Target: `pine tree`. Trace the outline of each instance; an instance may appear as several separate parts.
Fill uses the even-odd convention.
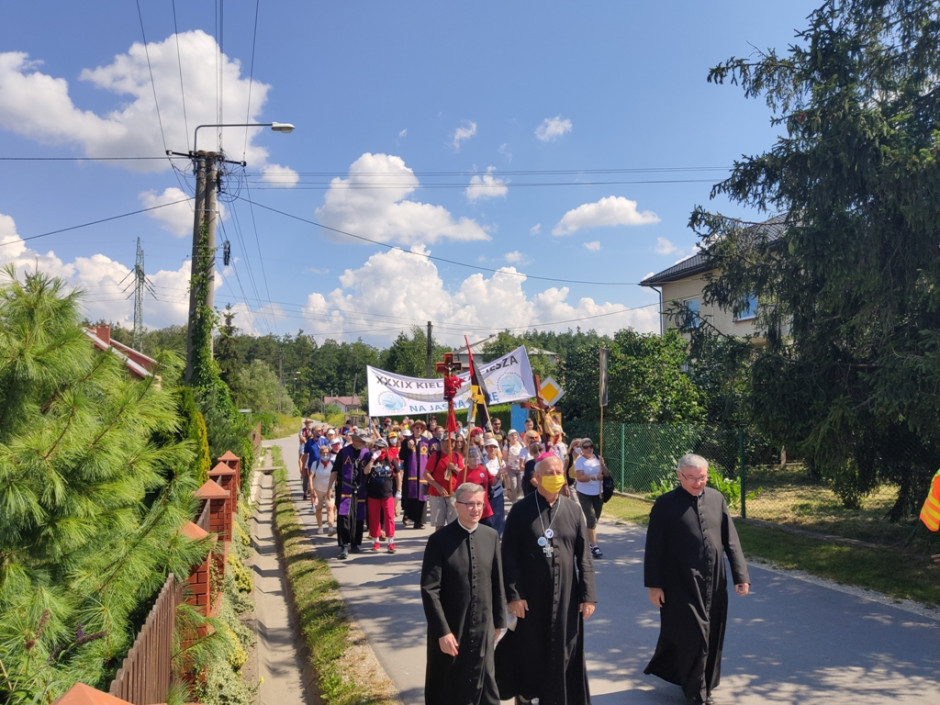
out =
[[[50,702],[78,680],[105,689],[137,630],[141,609],[158,592],[170,570],[185,576],[191,564],[202,558],[206,549],[180,536],[179,528],[193,516],[195,481],[191,443],[177,441],[178,418],[173,394],[161,388],[158,378],[132,379],[119,358],[94,347],[79,324],[78,293],[65,293],[62,281],[37,273],[27,274],[20,282],[11,267],[4,271],[10,281],[0,289],[0,665],[0,700],[7,702]]]

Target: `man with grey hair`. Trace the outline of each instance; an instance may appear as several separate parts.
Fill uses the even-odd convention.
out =
[[[499,705],[494,668],[494,652],[496,639],[505,626],[504,598],[498,536],[495,530],[479,523],[485,504],[484,487],[472,482],[465,482],[455,490],[457,519],[430,536],[425,549],[421,575],[421,595],[428,626],[425,701],[427,705],[451,705],[455,703],[473,703],[477,705]]]
[[[503,700],[514,696],[519,705],[538,699],[539,705],[590,705],[590,696],[584,649],[583,621],[593,614],[597,600],[594,571],[584,516],[578,502],[561,494],[567,484],[561,460],[549,450],[537,457],[535,467],[536,490],[515,503],[507,518],[503,537],[502,554],[508,611],[519,621],[499,644],[496,657],[497,680]]]
[[[690,705],[713,704],[712,691],[719,685],[721,660],[728,604],[727,578],[724,560],[726,554],[730,563],[736,594],[748,595],[750,581],[745,558],[723,494],[707,486],[708,462],[700,455],[688,454],[679,459],[677,473],[680,486],[658,498],[651,510],[646,539],[644,570],[644,581],[651,602],[660,609],[661,630],[655,652],[644,672],[681,686]]]

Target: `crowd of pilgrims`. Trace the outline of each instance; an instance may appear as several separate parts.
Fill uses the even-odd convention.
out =
[[[597,543],[596,527],[601,511],[601,479],[608,471],[589,439],[574,439],[568,444],[560,437],[545,440],[531,417],[526,418],[521,432],[515,429],[503,430],[500,418],[493,417],[488,429],[461,426],[449,439],[445,430],[432,415],[428,420],[404,418],[395,423],[389,418],[361,429],[348,421],[339,429],[305,419],[299,434],[299,463],[304,499],[309,501],[314,512],[318,532],[338,536],[341,560],[359,551],[366,531],[376,552],[386,543],[388,552],[395,553],[394,535],[397,517],[403,528],[424,529],[427,523],[437,529],[455,520],[454,491],[466,481],[483,486],[485,502],[481,523],[495,529],[502,537],[508,501],[509,505],[536,490],[535,461],[545,451],[556,453],[564,465],[567,484],[562,493],[577,499],[586,515],[591,554],[598,559],[603,555]]]

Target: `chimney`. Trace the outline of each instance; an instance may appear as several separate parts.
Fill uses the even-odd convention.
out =
[[[106,345],[110,345],[110,325],[102,323],[103,324],[97,324],[95,328],[95,333],[98,338],[103,341]]]

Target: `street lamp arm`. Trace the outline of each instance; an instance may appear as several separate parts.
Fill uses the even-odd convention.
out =
[[[290,123],[268,122],[270,123],[235,123],[213,124],[203,124],[196,126],[194,132],[193,153],[198,153],[197,145],[198,133],[199,129],[206,127],[226,128],[227,127],[269,127],[274,131],[284,133],[291,133],[296,127]]]

